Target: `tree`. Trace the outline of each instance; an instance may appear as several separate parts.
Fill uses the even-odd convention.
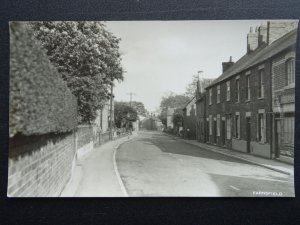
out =
[[[198,76],[199,75],[193,75],[192,80],[192,82],[187,85],[185,95],[189,97],[189,98],[193,98],[195,95],[195,93],[197,89],[197,82],[199,81]]]
[[[170,108],[183,108],[188,101],[190,101],[190,99],[188,96],[175,94],[171,92],[162,98],[160,105],[161,112],[159,117],[163,124],[166,125],[167,121],[167,109]]]
[[[194,97],[197,90],[197,84],[199,81],[199,79],[197,75],[194,75],[192,79],[192,82],[187,85],[185,95],[189,97],[191,100]],[[201,79],[200,82],[203,86],[203,88],[207,87],[214,79],[210,79],[206,78],[205,79]]]
[[[115,102],[114,105],[114,115],[115,125],[119,128],[121,127],[137,120],[137,116],[138,114],[136,110],[127,103],[125,102]]]
[[[46,50],[50,60],[62,75],[68,86],[77,99],[78,107],[78,119],[80,123],[90,123],[96,118],[96,110],[101,108],[109,96],[109,89],[114,80],[123,80],[123,70],[121,66],[121,59],[119,51],[119,43],[120,39],[116,38],[113,34],[107,31],[105,26],[102,22],[78,21],[73,22],[67,21],[61,22],[31,22],[32,27],[35,31],[35,37],[40,40],[43,46]]]
[[[131,104],[131,105],[136,111],[138,115],[145,116],[147,115],[147,110],[145,108],[144,104],[141,102],[132,101]]]

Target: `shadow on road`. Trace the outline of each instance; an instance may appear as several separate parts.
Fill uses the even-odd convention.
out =
[[[247,164],[251,165],[252,164],[238,159],[237,159],[217,153],[203,148],[197,147],[195,146],[184,142],[179,139],[176,139],[161,133],[149,132],[143,132],[139,139],[139,141],[143,141],[143,144],[150,145],[154,145],[158,147],[162,152],[166,152],[166,153],[183,155],[195,157],[199,157],[209,159],[216,160],[220,160],[229,162]]]

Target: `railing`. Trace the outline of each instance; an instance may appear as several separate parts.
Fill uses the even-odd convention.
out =
[[[103,133],[98,132],[94,132],[94,138],[93,136],[94,142],[94,146],[99,146],[109,141],[110,139],[110,131],[105,131],[107,132],[101,132]],[[120,129],[115,129],[113,132],[112,138],[113,140],[126,136],[130,134],[130,132],[123,128],[118,128]]]

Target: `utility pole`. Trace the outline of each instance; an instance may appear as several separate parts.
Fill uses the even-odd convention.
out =
[[[113,118],[113,81],[111,85],[110,101],[110,115],[109,128],[110,126],[109,139],[112,140],[113,138],[113,129],[112,124],[113,126],[113,120],[112,122]]]
[[[134,93],[132,92],[129,93],[127,93],[130,97],[130,105],[131,107],[132,100],[132,96],[137,94]]]
[[[203,75],[203,71],[199,70],[201,71],[198,71],[198,80],[200,88],[200,92],[203,93],[204,91],[204,82]]]

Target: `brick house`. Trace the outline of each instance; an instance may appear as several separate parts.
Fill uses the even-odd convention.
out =
[[[189,101],[183,109],[183,137],[189,139],[196,139],[196,96]]]
[[[208,129],[206,119],[206,92],[205,88],[213,82],[213,79],[199,79],[197,84],[196,95],[195,93],[196,115],[196,139],[200,142],[205,143],[207,140],[208,135],[207,134]]]
[[[297,30],[294,30],[287,35],[284,39],[288,43],[281,53],[275,56],[272,61],[272,95],[273,121],[273,152],[275,157],[285,161],[292,162],[294,155],[294,133],[295,111],[295,66],[296,44],[296,40]]]
[[[262,25],[254,31],[250,28],[250,32],[247,36],[247,53],[243,56],[234,64],[231,59],[227,62],[223,63],[223,73],[207,87],[205,97],[207,142],[217,145],[240,151],[262,156],[268,158],[272,158],[274,150],[273,129],[274,129],[273,102],[274,91],[282,92],[282,86],[278,85],[272,85],[275,76],[286,76],[284,75],[279,75],[279,72],[273,74],[276,62],[278,63],[282,57],[286,60],[280,62],[290,62],[289,66],[288,73],[292,73],[294,67],[293,54],[295,50],[297,22],[273,22],[268,22],[267,26]],[[293,109],[286,106],[289,110],[285,115],[279,113],[279,118],[289,115],[293,119]],[[286,99],[291,98],[292,88],[286,88],[284,91]],[[291,128],[292,119],[288,119],[287,122]],[[286,100],[288,104],[292,104],[292,100]],[[292,130],[288,133],[291,137]]]

